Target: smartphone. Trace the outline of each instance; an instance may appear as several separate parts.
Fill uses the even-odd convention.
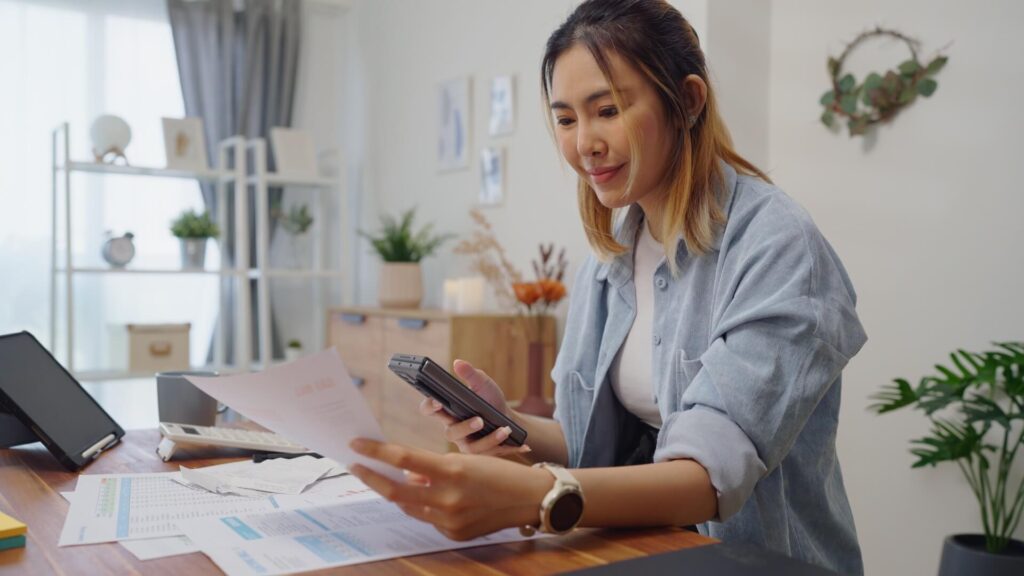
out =
[[[504,441],[502,445],[519,446],[524,444],[527,434],[525,430],[519,426],[439,365],[427,357],[407,354],[394,354],[387,365],[391,371],[425,395],[434,399],[442,405],[444,411],[460,422],[478,415],[484,422],[483,428],[468,437],[475,439],[481,438],[504,426],[509,426],[511,435]]]

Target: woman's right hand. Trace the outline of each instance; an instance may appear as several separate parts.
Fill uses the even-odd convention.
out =
[[[442,410],[442,404],[428,397],[421,402],[419,408],[421,414],[440,419],[444,423],[445,436],[447,440],[457,445],[462,453],[500,456],[530,452],[528,445],[518,446],[502,446],[512,431],[506,427],[499,428],[483,438],[473,439],[468,437],[483,428],[483,421],[478,415],[463,421],[458,421]],[[462,360],[455,360],[454,365],[454,372],[468,387],[504,415],[512,418],[512,411],[508,406],[502,390],[487,374]]]

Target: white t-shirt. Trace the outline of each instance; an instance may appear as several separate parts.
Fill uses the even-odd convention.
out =
[[[652,368],[653,354],[652,349],[654,302],[654,273],[664,258],[664,248],[650,233],[647,222],[643,221],[639,227],[634,252],[634,278],[636,294],[636,316],[632,326],[610,369],[611,385],[619,400],[625,408],[650,426],[660,429],[662,422],[659,410],[654,400],[655,396],[652,381]]]

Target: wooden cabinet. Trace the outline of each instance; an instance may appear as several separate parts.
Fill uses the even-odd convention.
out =
[[[513,404],[524,396],[526,391],[528,346],[522,318],[514,315],[491,314],[475,315],[458,315],[436,310],[415,309],[337,308],[328,312],[328,344],[336,348],[354,380],[360,387],[390,440],[440,452],[448,449],[440,424],[422,416],[416,410],[423,396],[388,370],[387,363],[393,353],[425,355],[450,370],[454,359],[466,360],[492,377]],[[549,376],[557,351],[554,317],[541,318],[540,338],[544,344],[545,395],[552,398],[553,386]]]

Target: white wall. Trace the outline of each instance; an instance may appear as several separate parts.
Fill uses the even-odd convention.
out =
[[[1020,339],[1024,324],[1021,215],[1024,211],[1020,135],[1024,120],[1018,100],[1024,83],[1016,72],[1024,46],[1019,30],[1024,22],[1024,4],[1010,0],[980,2],[909,0],[901,2],[789,0],[773,2],[771,20],[770,170],[776,182],[806,206],[845,262],[860,296],[858,308],[870,340],[846,371],[839,448],[869,574],[935,574],[944,535],[980,531],[980,518],[971,492],[955,466],[912,471],[908,440],[926,433],[925,418],[918,413],[877,416],[867,412],[868,396],[897,375],[917,379],[956,347],[980,350],[996,339]],[[925,57],[951,42],[948,66],[938,75],[939,88],[932,98],[920,100],[871,140],[831,134],[819,122],[818,98],[828,87],[824,61],[858,33],[877,24],[896,28],[922,40]],[[851,70],[860,74],[897,65],[905,55],[898,45],[882,41],[859,49]]]
[[[377,213],[394,213],[416,205],[420,222],[434,222],[437,230],[466,235],[472,228],[467,212],[475,203],[479,179],[479,149],[487,145],[503,146],[506,153],[505,202],[500,206],[483,209],[514,263],[527,273],[540,241],[565,246],[571,263],[569,279],[589,252],[575,207],[575,177],[568,167],[563,167],[548,132],[540,98],[539,68],[547,36],[567,17],[576,2],[568,0],[522,0],[517,2],[469,0],[365,0],[354,3],[364,74],[367,161],[361,227],[375,229]],[[471,167],[464,171],[439,173],[435,166],[437,87],[440,82],[459,76],[472,76]],[[490,78],[508,73],[516,76],[516,131],[510,136],[492,138],[487,135]],[[438,306],[442,279],[466,274],[466,260],[451,254],[451,242],[437,256],[424,261],[426,306]],[[376,259],[369,255],[362,260],[359,299],[363,304],[374,304],[376,291]],[[675,1],[703,38],[706,34],[707,0]]]

